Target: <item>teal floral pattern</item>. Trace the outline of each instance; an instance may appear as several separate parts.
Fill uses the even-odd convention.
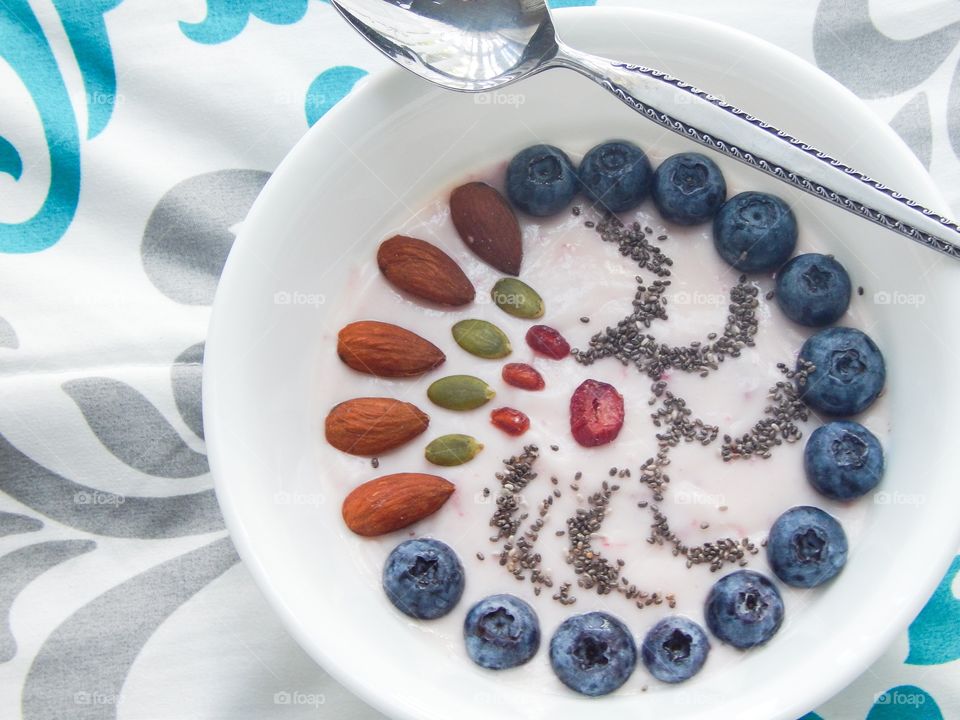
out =
[[[890,689],[880,695],[867,715],[866,720],[943,720],[943,716],[937,703],[931,695],[919,687],[912,685],[902,685]]]
[[[16,223],[0,223],[0,252],[25,253],[40,251],[56,243],[70,225],[77,207],[80,189],[80,142],[76,120],[67,90],[49,43],[29,3],[25,0],[5,0],[0,6],[0,56],[20,78],[30,93],[42,124],[50,161],[50,180],[49,189],[41,207],[29,220]],[[8,140],[0,137],[0,169],[18,180],[21,176],[22,166],[21,155]]]
[[[207,0],[207,15],[201,22],[193,23],[181,21],[180,26],[184,34],[193,41],[206,44],[215,44],[228,41],[240,34],[246,26],[251,16],[267,23],[285,25],[296,23],[302,19],[307,10],[308,0]]]
[[[915,665],[932,665],[951,662],[960,659],[960,601],[954,593],[953,586],[960,571],[960,556],[957,556],[932,597],[909,628],[909,654],[904,662]]]
[[[305,102],[305,112],[308,125],[312,125],[338,102],[343,99],[360,79],[368,74],[365,70],[351,66],[337,66],[324,71],[317,76],[308,89]]]

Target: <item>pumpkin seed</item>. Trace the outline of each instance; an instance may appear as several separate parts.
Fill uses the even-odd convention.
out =
[[[544,301],[538,293],[525,283],[515,278],[503,278],[496,283],[491,292],[492,301],[502,310],[513,316],[525,319],[535,319],[543,316],[545,309]]]
[[[455,466],[463,464],[472,459],[485,447],[471,436],[460,434],[448,434],[435,439],[428,444],[425,449],[425,459],[433,464],[443,466]]]
[[[484,381],[473,376],[463,375],[455,375],[442,378],[431,384],[427,391],[428,398],[435,404],[446,409],[462,411],[475,409],[483,405],[495,396],[495,392]]]
[[[476,319],[467,319],[456,323],[452,329],[453,336],[458,345],[468,352],[476,356],[489,359],[495,359],[504,357],[510,354],[512,349],[509,339],[499,328],[487,321]]]

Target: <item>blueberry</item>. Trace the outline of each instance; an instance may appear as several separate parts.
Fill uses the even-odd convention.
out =
[[[739,570],[723,577],[713,585],[706,601],[705,612],[708,629],[722,641],[740,649],[747,649],[767,642],[777,631],[782,623],[784,611],[782,599],[777,589],[765,575],[749,570]]]
[[[722,205],[714,220],[714,243],[718,252],[727,263],[743,272],[770,272],[776,270],[788,259],[795,249],[798,231],[795,217],[789,206],[776,196],[760,192],[744,192],[733,197]]]
[[[851,416],[860,413],[872,404],[883,389],[885,381],[885,364],[882,354],[870,337],[856,329],[844,327],[830,327],[815,334],[806,341],[800,351],[798,359],[813,363],[815,369],[798,389],[802,400],[815,411],[832,416]]]
[[[883,450],[877,438],[863,426],[853,421],[840,420],[828,423],[814,430],[807,442],[804,453],[804,465],[807,479],[818,492],[834,500],[846,501],[860,497],[875,488],[880,482],[884,468]]]
[[[529,147],[518,153],[508,165],[506,177],[506,188],[508,197],[517,208],[535,216],[548,216],[557,213],[568,205],[577,191],[578,185],[576,171],[566,154],[561,150],[553,146],[541,144]]]
[[[536,654],[540,643],[540,630],[538,618],[531,605],[516,597],[506,593],[487,597],[474,605],[467,614],[464,624],[464,637],[468,654],[474,662],[483,667],[496,670],[514,667],[525,663]]]
[[[390,553],[384,566],[382,580],[384,589],[389,599],[401,612],[418,619],[434,619],[449,613],[460,599],[464,586],[464,569],[456,553],[446,544],[430,538],[417,538],[402,542]]]
[[[654,202],[660,213],[665,219],[681,225],[692,225],[704,222],[712,218],[726,199],[726,184],[720,169],[710,158],[698,153],[680,153],[667,158],[656,170],[653,181],[652,194]]]
[[[550,643],[550,659],[554,672],[563,683],[575,691],[588,696],[597,696],[611,693],[625,683],[635,669],[637,658],[637,649],[629,630],[620,620],[602,611],[570,616],[559,626]]]
[[[819,508],[804,506],[788,509],[773,524],[767,540],[767,557],[772,570],[784,583],[795,587],[810,588],[823,584],[838,574],[846,562],[848,546],[846,535],[837,520]]]
[[[843,266],[832,257],[815,253],[793,256],[776,274],[776,298],[781,309],[791,320],[806,326],[823,326],[836,322],[846,311],[850,300],[852,288],[849,276]]]
[[[645,636],[641,649],[641,657],[648,670],[655,678],[668,683],[677,683],[688,679],[697,673],[705,663],[710,649],[709,639],[699,624],[683,616],[671,616],[659,621]]]
[[[578,169],[578,173],[583,190],[587,197],[595,203],[602,205],[614,213],[624,212],[638,206],[649,194],[653,172],[647,156],[639,147],[627,141],[615,140],[594,147],[585,155]]]

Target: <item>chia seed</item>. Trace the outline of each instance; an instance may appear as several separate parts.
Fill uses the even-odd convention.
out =
[[[711,444],[718,437],[719,429],[693,416],[685,401],[668,390],[666,381],[657,381],[651,387],[653,402],[661,405],[651,416],[655,426],[662,431],[657,433],[658,449],[656,456],[647,459],[641,466],[639,480],[651,491],[654,502],[640,501],[638,507],[651,513],[653,520],[647,542],[652,545],[670,546],[673,557],[683,557],[687,568],[707,563],[712,571],[718,570],[728,563],[743,563],[748,555],[756,554],[756,548],[749,539],[723,538],[693,546],[685,544],[670,528],[668,519],[659,507],[670,479],[665,469],[670,464],[669,451],[682,442],[697,442],[704,446]],[[642,605],[660,604],[663,600],[658,594],[643,599]],[[676,601],[672,595],[665,596],[670,607]],[[709,523],[701,522],[700,529],[708,529]]]
[[[795,443],[804,436],[796,422],[805,422],[809,416],[809,410],[801,399],[794,383],[779,381],[768,390],[768,398],[771,403],[763,410],[766,416],[756,422],[748,432],[737,438],[725,434],[721,451],[721,457],[725,462],[739,458],[755,455],[764,458],[769,458],[774,448],[785,443]],[[788,380],[796,380],[797,385],[803,385],[816,367],[801,358],[798,371],[790,370],[785,363],[778,363],[777,367]]]
[[[534,584],[534,593],[539,596],[541,586],[552,587],[553,581],[549,573],[541,571],[542,555],[534,550],[555,497],[560,497],[560,491],[556,488],[540,502],[537,511],[537,518],[521,530],[521,525],[531,514],[526,512],[518,514],[519,508],[518,496],[537,475],[532,469],[539,456],[539,449],[535,444],[524,447],[521,455],[504,460],[507,471],[495,474],[502,488],[496,500],[497,508],[490,520],[490,525],[497,529],[497,534],[489,539],[493,544],[504,540],[499,555],[499,565],[503,567],[519,581],[527,579]],[[551,481],[555,486],[558,480],[552,477]],[[576,600],[568,600],[567,605]]]
[[[695,372],[705,377],[727,357],[738,357],[744,347],[752,347],[759,326],[757,316],[759,288],[742,275],[731,289],[727,320],[722,334],[710,333],[706,342],[697,341],[685,346],[671,346],[657,341],[655,336],[647,332],[655,320],[666,320],[668,300],[665,294],[672,281],[663,279],[670,275],[673,260],[647,242],[645,233],[636,222],[628,229],[608,218],[596,226],[602,240],[617,243],[621,254],[632,258],[637,264],[660,278],[647,285],[640,276],[636,276],[637,288],[633,302],[633,312],[612,326],[593,335],[586,350],[574,349],[571,353],[577,362],[587,366],[604,357],[614,357],[624,365],[634,364],[639,371],[657,380],[668,369]]]
[[[736,564],[742,566],[746,564],[746,556],[758,554],[757,548],[749,538],[736,539],[729,537],[706,542],[695,546],[688,546],[671,530],[666,516],[655,506],[651,506],[653,521],[648,542],[651,544],[672,546],[674,556],[683,556],[686,560],[686,567],[690,568],[695,565],[708,564],[711,572],[719,571],[725,564]]]
[[[599,595],[607,595],[615,592],[623,594],[627,599],[633,600],[646,594],[620,573],[626,562],[622,559],[617,559],[612,563],[592,546],[593,539],[599,536],[613,494],[619,490],[619,486],[612,486],[604,480],[600,489],[587,497],[587,508],[578,508],[575,513],[566,519],[568,544],[566,560],[578,577],[577,582],[578,586],[586,590],[593,590]],[[559,592],[553,597],[562,602]],[[643,603],[637,603],[638,607],[644,607]]]
[[[375,469],[379,468],[379,459],[375,457],[371,459],[371,466]]]

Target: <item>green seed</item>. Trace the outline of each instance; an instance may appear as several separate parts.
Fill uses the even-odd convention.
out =
[[[544,303],[540,295],[525,283],[515,278],[503,278],[496,283],[491,292],[491,296],[495,304],[510,315],[526,319],[535,319],[543,316],[545,309]]]
[[[472,376],[464,375],[454,375],[437,380],[428,387],[427,394],[430,400],[437,405],[447,409],[463,411],[478,408],[494,397],[495,393],[483,380]]]
[[[455,466],[463,464],[472,459],[485,447],[471,436],[460,434],[448,434],[435,439],[428,444],[425,449],[425,459],[433,464],[443,466]]]
[[[467,319],[456,323],[452,329],[453,336],[458,345],[468,352],[479,357],[490,359],[502,358],[510,354],[512,350],[509,339],[498,327],[486,321],[477,319]]]

